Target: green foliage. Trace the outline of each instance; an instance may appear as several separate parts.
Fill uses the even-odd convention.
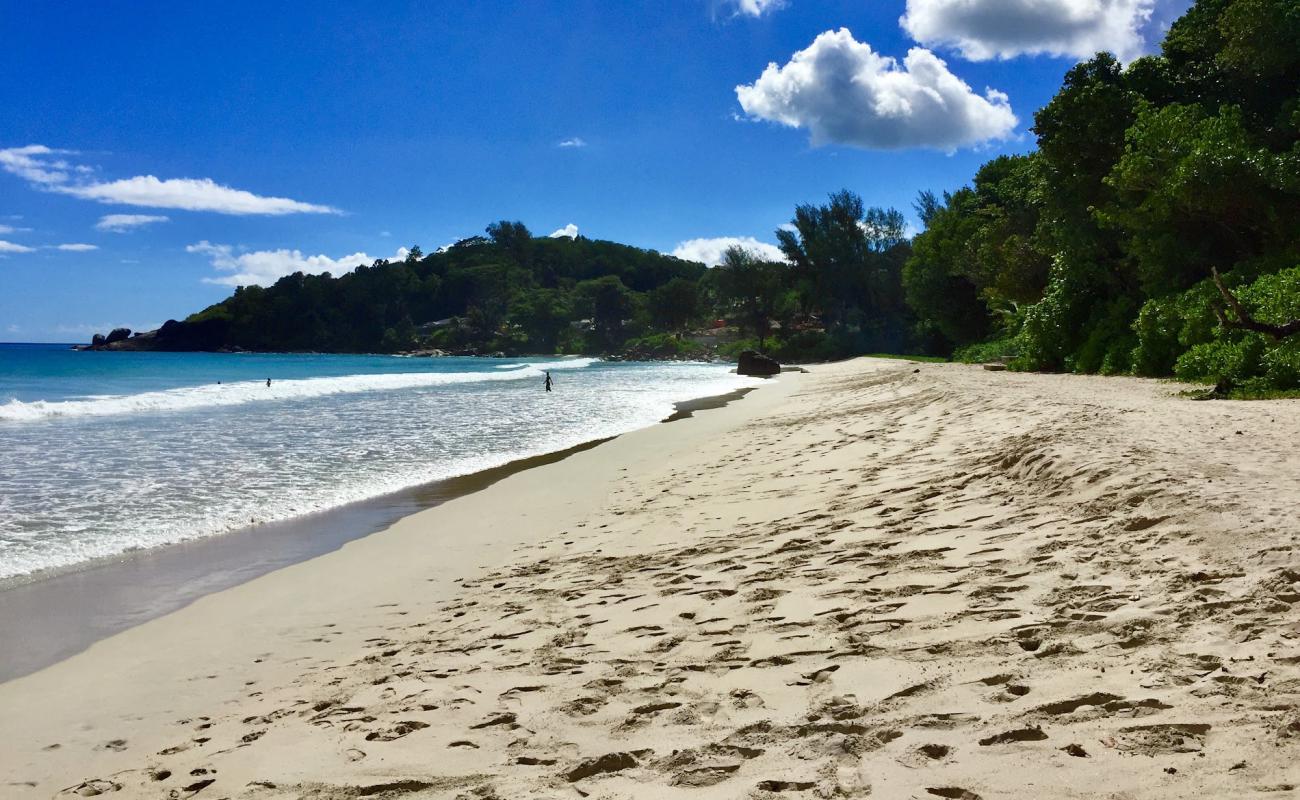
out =
[[[951,360],[964,363],[1007,362],[1017,358],[1019,354],[1018,339],[1015,335],[967,345],[955,350]]]
[[[1040,300],[1047,278],[1049,260],[1038,243],[1039,207],[1042,181],[1039,160],[1032,156],[1003,156],[984,165],[975,177],[974,186],[946,195],[942,204],[932,194],[923,194],[917,205],[928,227],[914,239],[912,252],[903,269],[903,285],[909,305],[926,326],[941,334],[950,348],[968,345],[1014,323],[1019,305]]]
[[[524,333],[527,351],[535,353],[551,353],[556,351],[562,334],[568,329],[574,317],[571,299],[567,293],[557,289],[537,288],[518,292],[512,302],[509,315],[511,320]]]
[[[1209,278],[1212,268],[1225,273],[1260,319],[1300,316],[1300,291],[1287,270],[1300,261],[1300,7],[1292,0],[1200,0],[1171,27],[1159,55],[1137,59],[1126,67],[1104,52],[1070,70],[1060,91],[1034,118],[1039,149],[1029,156],[991,161],[978,172],[972,186],[944,196],[923,195],[916,206],[926,224],[904,273],[904,284],[920,330],[939,334],[962,358],[982,360],[1012,345],[1015,368],[1180,377],[1231,384],[1259,394],[1295,386],[1296,343],[1219,326],[1214,309],[1223,302]]]
[[[580,282],[574,292],[577,304],[582,313],[590,317],[598,348],[607,351],[612,351],[625,340],[624,329],[627,322],[635,314],[636,302],[633,294],[615,274]]]
[[[703,304],[699,288],[696,282],[679,277],[672,279],[647,293],[646,306],[651,318],[669,331],[678,332],[685,329],[700,318]]]
[[[1278,341],[1267,335],[1249,331],[1219,329],[1214,339],[1194,344],[1178,357],[1173,371],[1182,380],[1212,382],[1253,392],[1300,389],[1300,337],[1291,337]],[[1300,317],[1300,266],[1262,277],[1250,284],[1235,289],[1234,293],[1255,319],[1264,323],[1281,324]]]
[[[542,352],[577,349],[615,351],[633,330],[680,330],[694,315],[700,301],[698,283],[706,267],[626,245],[586,239],[534,239],[521,223],[504,221],[488,226],[490,238],[474,237],[427,256],[414,246],[402,262],[377,261],[340,276],[294,274],[268,287],[238,287],[232,296],[180,322],[171,322],[161,336],[162,346],[177,349],[225,349],[345,352],[392,352],[426,346],[471,351]],[[593,320],[588,342],[574,326],[582,319]]]
[[[671,359],[675,360],[688,359],[703,359],[710,355],[708,351],[699,345],[669,333],[657,333],[631,339],[624,344],[623,351],[625,357],[654,360]]]
[[[774,319],[781,317],[789,318],[793,309],[785,301],[791,274],[789,267],[781,263],[763,261],[742,248],[733,246],[725,251],[723,261],[710,275],[721,307],[733,313],[739,320],[742,328],[749,331],[756,340],[756,350],[763,350]]]
[[[828,331],[853,332],[888,349],[904,340],[909,321],[902,290],[902,266],[911,248],[905,237],[905,217],[895,209],[866,208],[860,196],[846,190],[831,195],[827,204],[819,206],[808,204],[797,206],[790,230],[783,228],[776,231],[777,241],[792,266],[792,275],[806,310],[817,309]]]

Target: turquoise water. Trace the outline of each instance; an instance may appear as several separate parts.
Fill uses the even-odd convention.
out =
[[[332,355],[76,352],[63,345],[0,345],[0,578],[74,566],[82,562],[285,519],[648,426],[669,415],[675,402],[725,393],[755,383],[715,364],[608,363],[588,358],[496,359]],[[542,392],[544,371],[552,371],[556,392]]]

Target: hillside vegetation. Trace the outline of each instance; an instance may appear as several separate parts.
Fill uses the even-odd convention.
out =
[[[676,307],[694,317],[690,302],[680,303],[674,295],[687,287],[688,301],[693,301],[696,283],[705,271],[705,266],[629,246],[580,238],[534,238],[521,223],[503,222],[489,226],[490,238],[474,237],[427,256],[416,246],[403,262],[376,261],[340,276],[293,274],[268,287],[239,287],[231,297],[188,318],[184,323],[170,323],[158,332],[166,341],[199,344],[201,349],[310,350],[337,352],[396,352],[420,347],[520,352],[592,351],[605,353],[617,348],[634,332],[677,324]]]
[[[926,226],[904,271],[908,301],[921,323],[959,353],[973,357],[1006,356],[1020,369],[1134,374],[1211,381],[1249,391],[1300,387],[1300,338],[1264,330],[1300,317],[1300,4],[1295,0],[1200,0],[1170,28],[1159,53],[1122,66],[1104,52],[1070,70],[1058,95],[1034,116],[1038,149],[1029,155],[997,158],[981,167],[971,186],[939,198],[925,192],[917,205]],[[1214,269],[1222,273],[1227,294],[1213,284]],[[1243,312],[1260,325],[1241,325]]]

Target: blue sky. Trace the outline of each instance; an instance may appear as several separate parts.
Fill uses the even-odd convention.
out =
[[[849,187],[872,204],[907,210],[919,189],[948,190],[966,183],[980,163],[998,154],[1028,151],[1033,112],[1052,97],[1069,65],[1102,46],[1129,58],[1155,48],[1163,25],[1187,7],[1187,0],[785,0],[457,3],[24,3],[0,2],[0,341],[81,341],[114,325],[141,328],[186,315],[228,295],[234,282],[266,281],[295,268],[338,271],[360,258],[390,257],[413,243],[431,251],[502,218],[522,220],[539,236],[574,225],[583,235],[706,258],[724,236],[769,242],[797,205]]]

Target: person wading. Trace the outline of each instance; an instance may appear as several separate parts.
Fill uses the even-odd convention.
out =
[[[553,381],[548,370],[545,375],[544,386],[545,392],[552,392]]]

